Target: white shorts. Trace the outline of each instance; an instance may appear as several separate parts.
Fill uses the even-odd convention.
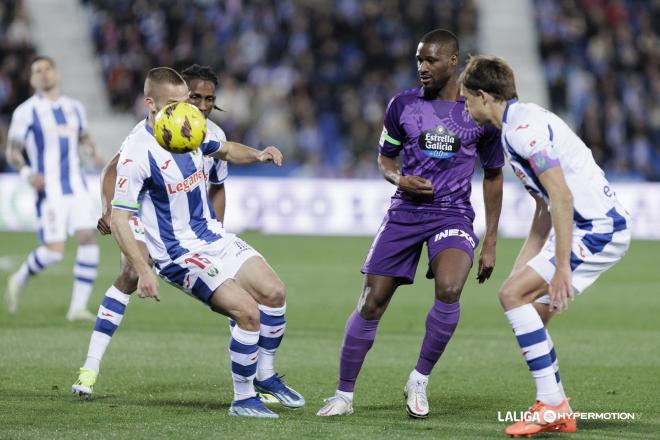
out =
[[[222,239],[209,245],[197,251],[186,254],[157,270],[158,274],[166,281],[188,294],[208,305],[214,291],[227,279],[233,279],[242,266],[249,258],[257,256],[263,258],[260,253],[234,234],[225,234]]]
[[[587,234],[582,230],[574,230],[572,245],[571,263],[572,273],[572,284],[575,291],[579,294],[596,281],[600,275],[617,263],[626,253],[629,247],[631,238],[630,228],[628,227],[610,234],[600,233]],[[531,259],[527,264],[533,269],[549,284],[555,272],[555,236],[552,234],[539,254]],[[538,298],[536,302],[547,304],[551,303],[547,294]],[[592,253],[587,243],[593,248],[601,250]],[[585,238],[591,235],[591,239]]]
[[[94,203],[88,193],[79,193],[55,198],[46,197],[37,202],[37,208],[39,231],[39,238],[41,242],[46,244],[66,241],[67,236],[71,236],[77,231],[89,229],[95,231],[98,217],[94,207]]]
[[[133,215],[129,221],[129,225],[136,241],[140,241],[146,244],[145,233],[144,228],[139,217],[137,215]]]

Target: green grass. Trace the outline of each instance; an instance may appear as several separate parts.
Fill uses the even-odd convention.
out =
[[[276,365],[289,383],[304,394],[309,404],[301,410],[276,409],[282,417],[276,421],[238,419],[226,415],[232,394],[227,347],[227,321],[161,281],[162,303],[134,298],[106,356],[92,401],[81,401],[68,394],[85,356],[92,324],[69,323],[64,319],[70,295],[73,245],[62,264],[33,279],[24,293],[18,314],[12,317],[0,310],[0,438],[146,438],[331,438],[500,438],[506,424],[498,420],[498,412],[523,410],[534,400],[533,383],[496,298],[497,289],[510,268],[520,242],[501,239],[494,279],[480,286],[471,278],[463,291],[461,324],[434,372],[429,386],[431,417],[420,421],[407,418],[401,392],[409,371],[414,367],[423,333],[425,315],[432,302],[433,289],[420,270],[414,286],[400,288],[383,319],[374,348],[369,353],[356,388],[355,415],[342,418],[318,418],[314,414],[336,387],[338,352],[346,318],[356,304],[362,281],[359,268],[371,239],[267,236],[245,233],[244,238],[264,254],[288,286],[288,328]],[[627,258],[606,274],[552,323],[551,330],[561,363],[562,378],[574,408],[582,411],[635,412],[635,421],[579,421],[575,439],[657,438],[660,427],[660,337],[658,274],[654,269],[660,243],[634,242]],[[0,233],[2,284],[35,244],[33,234]],[[91,302],[94,310],[117,273],[117,252],[113,240],[104,238],[99,276]],[[546,438],[563,436],[549,433]]]

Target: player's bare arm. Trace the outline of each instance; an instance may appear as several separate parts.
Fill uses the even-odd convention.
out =
[[[82,133],[80,137],[80,144],[81,150],[91,158],[95,166],[99,167],[103,165],[103,158],[99,150],[97,145],[89,133]]]
[[[211,157],[227,161],[233,164],[245,165],[259,162],[263,163],[272,162],[280,167],[283,162],[283,156],[279,149],[273,146],[269,146],[262,150],[259,150],[236,142],[226,141],[218,152],[214,153]]]
[[[432,195],[434,191],[432,182],[419,176],[402,176],[398,164],[395,159],[379,154],[378,159],[378,165],[381,172],[386,180],[407,193],[419,195]]]
[[[16,140],[10,140],[7,145],[6,156],[7,161],[14,169],[19,170],[21,176],[27,180],[32,185],[35,190],[40,191],[44,189],[45,181],[43,175],[37,173],[33,173],[32,169],[27,164],[24,158],[25,145],[23,142]]]
[[[572,238],[573,216],[573,198],[570,190],[567,185],[561,167],[553,167],[542,172],[538,176],[542,184],[546,189],[550,198],[552,225],[555,231],[555,273],[549,285],[550,305],[550,310],[560,312],[568,308],[568,299],[574,297],[572,282],[572,274],[570,266],[570,258]]]
[[[496,258],[496,249],[497,233],[502,204],[503,182],[503,174],[500,167],[495,169],[484,169],[483,191],[485,208],[486,226],[486,230],[480,254],[477,278],[480,284],[486,281],[491,275],[495,266]]]
[[[111,234],[110,218],[112,210],[111,202],[114,196],[114,188],[117,175],[116,168],[119,158],[119,153],[116,153],[110,161],[106,164],[101,173],[101,190],[102,214],[97,223],[97,228],[102,235],[106,235]]]
[[[111,226],[114,238],[123,253],[128,259],[131,266],[135,269],[139,276],[137,292],[139,297],[144,298],[153,298],[160,302],[158,287],[158,283],[149,263],[144,258],[129,226],[129,221],[132,214],[130,211],[113,208],[111,216]]]
[[[225,187],[224,183],[220,184],[214,184],[209,186],[209,197],[215,213],[217,219],[224,223],[224,218],[226,202],[226,194]]]
[[[552,227],[552,221],[548,207],[545,201],[542,197],[530,192],[530,196],[534,198],[536,205],[530,230],[527,238],[520,250],[512,269],[511,274],[515,273],[522,268],[535,256],[540,252],[547,239]]]

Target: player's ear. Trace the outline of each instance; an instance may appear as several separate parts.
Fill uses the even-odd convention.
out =
[[[146,96],[144,99],[144,101],[151,115],[152,114],[156,113],[156,107],[153,98]]]

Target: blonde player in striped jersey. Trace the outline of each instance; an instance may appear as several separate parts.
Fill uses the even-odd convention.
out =
[[[565,310],[576,293],[581,293],[624,256],[630,244],[630,216],[617,198],[614,189],[594,160],[591,152],[581,139],[559,117],[537,105],[518,101],[513,71],[502,58],[478,56],[470,59],[460,79],[469,114],[480,123],[491,123],[501,129],[503,146],[515,173],[536,202],[536,209],[528,237],[519,253],[511,273],[499,291],[499,297],[536,384],[536,399],[530,410],[532,416],[509,426],[504,432],[511,436],[531,436],[541,432],[575,432],[576,421],[561,384],[556,353],[546,327],[552,316]]]
[[[8,134],[9,142],[7,153],[8,162],[29,182],[36,192],[36,207],[39,229],[39,247],[32,252],[16,273],[9,277],[5,294],[5,301],[10,313],[16,313],[20,295],[31,277],[60,262],[63,257],[67,235],[73,235],[78,243],[74,273],[73,291],[67,316],[68,320],[94,320],[94,315],[87,310],[87,303],[96,278],[99,254],[95,231],[95,208],[80,167],[79,150],[85,148],[99,166],[102,160],[89,134],[85,109],[80,102],[59,93],[59,77],[52,58],[40,56],[32,60],[30,82],[35,91],[34,95],[17,107],[13,114]],[[29,164],[24,161],[24,152],[28,152]]]
[[[256,379],[254,383],[262,393],[269,393],[285,406],[296,407],[304,405],[304,398],[284,384],[274,371],[274,357],[284,332],[284,287],[271,269],[256,261],[247,260],[245,266],[261,277],[260,281],[249,286],[248,291],[258,302],[261,325],[261,332],[275,329],[278,333],[276,338],[269,334],[259,336],[257,345],[258,362],[248,362],[249,368],[256,367]],[[99,312],[97,323],[90,342],[87,360],[81,369],[79,379],[72,387],[73,394],[90,397],[97,377],[101,359],[114,332],[121,322],[130,294],[136,289],[137,276],[132,264],[123,264],[121,275],[107,293]],[[198,106],[207,118],[214,106],[217,79],[210,68],[195,65],[183,72],[190,87],[188,101]],[[222,144],[223,157],[233,163],[242,164],[269,160],[270,150],[259,151],[234,142],[226,142],[223,130],[208,120],[209,136]],[[204,159],[203,173],[207,176],[211,185],[209,193],[214,210],[209,210],[208,216],[222,218],[224,211],[224,192],[221,186],[228,172],[225,160],[210,160]],[[242,381],[248,392],[237,393],[231,410],[232,415],[264,417],[276,417],[275,413],[271,412],[255,399],[248,396],[252,379]],[[177,80],[176,72],[166,68],[158,68],[152,78],[149,89],[157,86],[156,79],[171,88],[170,81]],[[176,155],[161,164],[158,173],[164,175],[180,167]],[[149,131],[150,125],[142,121],[135,129],[130,137],[140,136]],[[111,172],[116,175],[115,167],[124,169],[132,165],[133,159],[116,160]],[[134,238],[142,242],[138,247],[144,261],[148,258],[143,237],[133,231]],[[166,104],[167,99],[152,92],[153,98],[156,110]],[[205,259],[189,258],[188,264],[205,265]],[[102,218],[103,227],[109,234],[111,226]],[[112,189],[107,197],[117,197],[117,192]],[[246,249],[241,249],[243,257],[251,255]],[[241,333],[242,329],[234,328],[231,335]],[[198,289],[195,284],[191,292],[194,296]],[[242,282],[250,277],[243,274],[241,278]],[[193,184],[199,185],[198,178]],[[211,299],[198,297],[205,301]],[[240,273],[244,272],[241,265]]]

